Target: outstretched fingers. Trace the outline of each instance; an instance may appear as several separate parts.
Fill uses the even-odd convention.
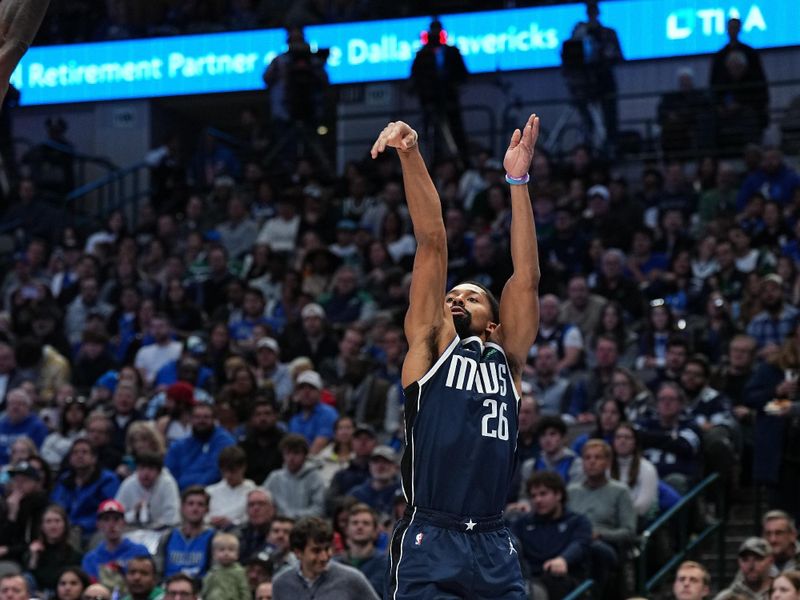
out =
[[[524,128],[523,141],[524,145],[530,149],[533,149],[539,132],[539,117],[535,114],[531,114]]]

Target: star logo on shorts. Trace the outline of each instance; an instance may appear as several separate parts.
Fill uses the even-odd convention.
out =
[[[464,523],[466,526],[466,530],[468,531],[472,531],[477,523],[473,522],[471,518],[470,517],[469,521]]]

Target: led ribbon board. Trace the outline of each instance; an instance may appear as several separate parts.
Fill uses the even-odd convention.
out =
[[[12,83],[22,91],[22,105],[32,105],[255,90],[263,88],[262,73],[271,60],[286,49],[285,31],[279,29],[82,44],[34,47],[29,50],[12,76]],[[726,43],[725,23],[729,16],[737,15],[743,20],[742,40],[757,48],[800,45],[800,0],[622,0],[601,3],[601,21],[617,31],[626,59],[633,60],[711,53]],[[471,73],[554,67],[560,65],[560,48],[578,21],[585,19],[585,4],[566,5],[447,15],[441,17],[450,43],[458,46]],[[338,84],[403,79],[408,77],[415,52],[421,47],[420,33],[428,27],[429,17],[410,18],[306,27],[306,36],[313,48],[330,48],[327,69],[331,83]]]

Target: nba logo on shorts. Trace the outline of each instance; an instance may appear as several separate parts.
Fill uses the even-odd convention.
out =
[[[415,545],[420,546],[423,540],[424,534],[422,533],[418,533],[415,538]]]

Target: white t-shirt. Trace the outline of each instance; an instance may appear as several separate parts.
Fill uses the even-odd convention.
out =
[[[143,347],[138,350],[135,359],[135,367],[144,371],[148,385],[152,384],[158,371],[168,363],[177,360],[181,354],[182,346],[180,342],[176,341],[171,341],[164,345],[152,344]]]
[[[222,516],[225,517],[237,525],[241,524],[246,518],[246,512],[247,496],[249,492],[257,487],[253,481],[246,479],[238,486],[233,488],[223,479],[217,483],[207,486],[206,491],[210,497],[209,509],[207,518]]]

